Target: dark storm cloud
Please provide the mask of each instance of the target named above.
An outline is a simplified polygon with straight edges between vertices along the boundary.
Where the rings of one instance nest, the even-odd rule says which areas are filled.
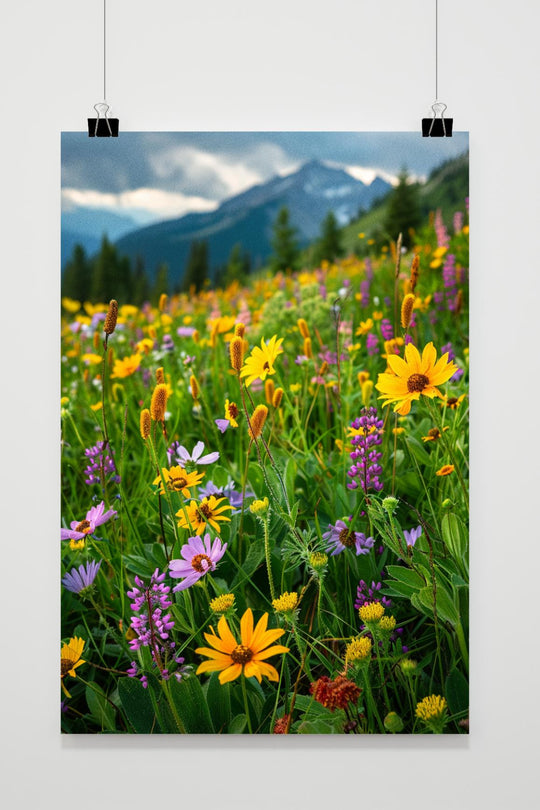
[[[146,187],[220,200],[229,194],[228,169],[241,166],[246,168],[248,179],[251,173],[262,181],[283,170],[288,165],[299,164],[311,159],[328,160],[336,163],[379,169],[396,174],[404,167],[415,175],[425,175],[442,162],[468,150],[468,137],[467,133],[455,133],[453,138],[428,139],[417,133],[282,132],[254,133],[249,132],[231,133],[208,132],[204,133],[121,133],[119,139],[90,139],[83,133],[64,133],[62,137],[62,184],[64,188],[74,188],[116,193]]]

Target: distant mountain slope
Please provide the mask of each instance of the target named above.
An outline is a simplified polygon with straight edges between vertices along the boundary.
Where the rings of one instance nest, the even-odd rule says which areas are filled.
[[[254,266],[264,263],[271,253],[272,227],[281,206],[288,206],[292,222],[297,229],[300,244],[306,244],[318,235],[321,222],[330,210],[334,212],[340,224],[346,224],[361,208],[368,209],[376,199],[384,195],[392,186],[379,177],[369,186],[340,169],[332,168],[316,161],[305,164],[296,172],[285,177],[275,177],[266,183],[256,186],[224,202],[213,212],[190,214],[131,232],[116,242],[119,252],[133,259],[139,256],[143,258],[148,276],[153,279],[158,265],[163,262],[168,264],[172,281],[182,278],[191,242],[195,240],[208,240],[211,268],[226,263],[233,246],[238,243],[251,255]]]
[[[115,241],[130,231],[139,228],[138,224],[131,217],[117,214],[106,209],[91,208],[79,206],[75,206],[70,209],[62,211],[61,224],[61,263],[63,268],[71,257],[76,244],[82,244],[88,256],[95,253],[99,248],[103,235],[107,235],[110,241]]]
[[[450,226],[455,211],[465,211],[465,198],[469,196],[469,153],[467,152],[455,158],[447,161],[432,171],[426,182],[419,189],[420,202],[423,214],[427,217],[430,212],[440,209],[447,226]],[[379,203],[358,219],[352,222],[344,229],[343,240],[347,251],[354,252],[358,245],[358,232],[365,232],[366,236],[378,239],[384,238],[384,224],[387,214],[389,193]]]

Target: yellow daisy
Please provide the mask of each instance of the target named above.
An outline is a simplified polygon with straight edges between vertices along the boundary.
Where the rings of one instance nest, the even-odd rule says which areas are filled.
[[[170,468],[162,468],[162,476],[158,476],[153,482],[154,486],[160,485],[160,494],[165,494],[165,490],[163,484],[164,480],[168,490],[182,493],[187,498],[191,497],[190,488],[200,484],[205,473],[199,473],[196,471],[188,472],[180,466],[174,466]]]
[[[71,697],[64,684],[64,676],[69,675],[76,678],[75,669],[86,662],[81,658],[85,643],[82,638],[74,637],[68,643],[64,643],[61,649],[61,683],[63,691],[68,698]]]
[[[210,647],[197,648],[196,652],[211,659],[200,663],[196,674],[218,671],[220,684],[224,684],[237,678],[242,674],[246,677],[256,677],[260,684],[263,675],[272,681],[279,681],[277,669],[266,662],[267,658],[282,653],[287,653],[289,649],[281,645],[269,646],[284,634],[284,629],[267,629],[268,613],[264,613],[254,629],[252,612],[249,607],[241,617],[240,628],[241,639],[239,644],[231,631],[226,618],[222,616],[218,623],[218,635],[211,627],[211,633],[205,633],[205,638]]]
[[[444,397],[436,386],[446,383],[458,369],[454,363],[448,361],[448,352],[437,361],[437,351],[431,342],[425,346],[421,357],[417,348],[410,342],[405,348],[405,359],[395,355],[388,355],[386,359],[390,370],[379,374],[376,389],[381,392],[384,406],[395,402],[394,411],[402,415],[407,415],[410,411],[412,401],[417,400],[423,395],[431,398],[436,397]]]
[[[238,422],[236,421],[239,415],[239,409],[235,402],[231,402],[226,398],[225,405],[225,419],[228,420],[231,427],[236,428],[238,427]]]
[[[113,371],[111,378],[124,378],[130,376],[136,372],[140,366],[141,358],[141,354],[136,354],[120,359],[115,359]]]
[[[454,465],[445,465],[436,471],[436,475],[440,477],[446,476],[451,474],[453,473],[455,469]]]
[[[274,364],[279,354],[283,352],[281,345],[284,338],[278,338],[274,335],[267,344],[262,337],[260,347],[255,346],[250,355],[246,359],[243,367],[240,372],[240,377],[246,377],[246,385],[249,386],[254,380],[258,379],[265,380],[267,375],[275,373]]]
[[[222,514],[225,510],[231,510],[232,506],[227,503],[220,506],[221,502],[226,498],[216,498],[213,494],[202,499],[198,504],[194,499],[183,508],[176,513],[179,527],[195,531],[197,535],[201,535],[208,523],[219,535],[220,529],[219,521],[225,521],[230,522],[230,518]]]

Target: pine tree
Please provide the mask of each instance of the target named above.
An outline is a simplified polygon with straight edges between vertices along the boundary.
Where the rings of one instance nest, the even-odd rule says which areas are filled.
[[[77,243],[74,248],[72,257],[66,265],[62,278],[62,296],[68,297],[83,302],[89,300],[91,280],[91,268],[83,246]]]
[[[131,302],[138,307],[142,306],[144,303],[150,300],[150,285],[145,271],[144,260],[138,255],[135,261],[135,266],[133,274],[133,278]]]
[[[315,246],[314,253],[314,260],[316,264],[320,264],[324,260],[331,262],[338,258],[343,256],[345,252],[342,243],[342,232],[338,225],[336,217],[333,211],[329,211],[322,223],[320,236]]]
[[[208,249],[207,241],[192,241],[186,264],[186,268],[182,285],[183,290],[188,291],[193,287],[196,292],[200,291],[205,284],[209,276]]]
[[[162,294],[169,294],[168,265],[165,263],[161,263],[158,267],[155,280],[152,288],[151,301],[156,307]]]
[[[271,267],[274,272],[294,271],[298,267],[300,255],[299,249],[296,237],[297,233],[297,229],[291,225],[288,208],[284,206],[279,211],[273,227],[273,234],[272,243],[273,255],[271,258]]]
[[[408,242],[410,229],[416,230],[422,222],[422,218],[419,195],[419,188],[417,183],[409,183],[407,170],[403,169],[399,176],[399,184],[390,195],[387,214],[384,225],[387,236],[393,240],[397,239],[400,232],[403,236],[404,244]]]
[[[238,281],[242,284],[246,283],[247,278],[251,271],[251,258],[249,253],[243,251],[240,243],[236,243],[232,248],[224,272],[220,278],[220,282],[224,287],[234,281]]]
[[[104,236],[102,240],[100,251],[93,261],[90,294],[91,301],[95,303],[101,302],[102,303],[107,302],[113,298],[117,299],[122,297],[118,292],[119,260],[115,246]]]

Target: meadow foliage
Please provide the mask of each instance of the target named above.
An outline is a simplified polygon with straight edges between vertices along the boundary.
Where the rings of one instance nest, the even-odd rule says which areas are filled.
[[[318,268],[253,274],[246,288],[235,280],[224,289],[194,289],[138,308],[126,300],[91,304],[64,298],[62,302],[62,644],[61,648],[62,730],[67,733],[467,733],[468,725],[468,213],[457,213],[449,230],[438,213],[415,232],[380,249],[364,240],[364,255],[322,261]]]

